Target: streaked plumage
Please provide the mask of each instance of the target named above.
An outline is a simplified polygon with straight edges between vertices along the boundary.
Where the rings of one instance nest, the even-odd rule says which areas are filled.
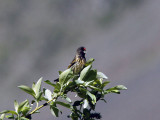
[[[86,61],[85,55],[86,53],[86,48],[84,47],[79,47],[76,52],[76,54],[74,58],[68,67],[68,68],[72,68],[70,69],[72,70],[74,74],[79,74],[81,72],[85,65]],[[53,80],[55,81],[59,81],[59,79],[55,79],[57,80]]]
[[[68,67],[68,68],[72,68],[70,69],[72,70],[74,74],[79,74],[84,67],[84,66],[86,62],[85,54],[86,50],[86,48],[84,47],[80,47],[79,49],[78,47],[76,54],[74,58]]]

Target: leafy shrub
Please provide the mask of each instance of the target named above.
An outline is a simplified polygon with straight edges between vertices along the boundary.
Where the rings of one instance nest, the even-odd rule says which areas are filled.
[[[53,116],[58,117],[59,117],[60,112],[62,115],[62,111],[56,106],[60,105],[67,108],[71,111],[71,114],[67,116],[73,120],[92,120],[101,119],[101,117],[100,113],[95,112],[96,103],[101,100],[105,102],[107,101],[104,98],[105,95],[111,93],[115,93],[120,94],[120,90],[124,90],[128,89],[126,87],[122,85],[118,85],[114,87],[106,89],[106,85],[109,83],[108,78],[106,75],[101,72],[97,71],[96,69],[92,69],[92,63],[94,60],[93,58],[88,61],[87,60],[86,66],[81,72],[79,76],[73,74],[73,73],[70,68],[62,72],[60,70],[59,75],[59,82],[55,83],[52,82],[48,80],[44,81],[44,83],[48,84],[54,88],[53,92],[50,90],[45,88],[41,89],[42,78],[40,78],[37,82],[32,84],[32,87],[30,87],[23,85],[18,86],[20,89],[29,94],[33,97],[33,101],[26,100],[20,103],[18,103],[15,99],[14,104],[15,110],[7,110],[0,112],[1,115],[0,120],[2,120],[5,118],[19,120],[27,120],[32,119],[32,115],[39,112],[38,110],[48,105]],[[76,93],[78,100],[74,101],[69,98],[67,94],[70,92],[75,93]],[[33,109],[31,105],[35,103],[37,107]],[[39,106],[39,102],[43,102],[41,101],[46,101],[45,103]],[[63,98],[66,102],[59,101]]]

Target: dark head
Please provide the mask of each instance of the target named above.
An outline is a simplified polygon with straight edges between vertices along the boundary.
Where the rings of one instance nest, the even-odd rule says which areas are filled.
[[[86,48],[84,47],[79,47],[77,50],[77,54],[80,55],[85,56],[86,50]]]

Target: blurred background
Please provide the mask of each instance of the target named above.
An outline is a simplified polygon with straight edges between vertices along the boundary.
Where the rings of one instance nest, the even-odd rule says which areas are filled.
[[[93,67],[106,74],[111,82],[108,87],[111,87],[120,84],[127,86],[128,90],[126,91],[122,91],[120,95],[114,94],[108,95],[106,96],[107,104],[100,102],[97,105],[96,111],[102,114],[102,120],[160,120],[160,95],[159,91],[160,81],[160,15],[160,1],[158,0],[76,0],[11,0],[0,0],[0,111],[8,109],[14,110],[13,103],[15,99],[21,102],[27,98],[31,100],[31,97],[16,87],[22,84],[30,86],[41,77],[45,79],[53,80],[58,77],[58,70],[65,70],[75,55],[75,50],[80,46],[85,46],[87,49],[87,60],[90,58],[95,58],[95,62],[93,63]],[[62,108],[63,114],[58,118],[53,117],[50,112],[48,107],[40,110],[41,114],[37,114],[33,115],[33,120],[41,120],[46,119],[51,120],[60,120],[69,119],[66,117],[70,112]]]

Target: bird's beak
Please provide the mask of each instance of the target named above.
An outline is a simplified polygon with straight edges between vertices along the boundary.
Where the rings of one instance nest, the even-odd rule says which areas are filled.
[[[87,52],[88,51],[84,51],[85,55]]]

